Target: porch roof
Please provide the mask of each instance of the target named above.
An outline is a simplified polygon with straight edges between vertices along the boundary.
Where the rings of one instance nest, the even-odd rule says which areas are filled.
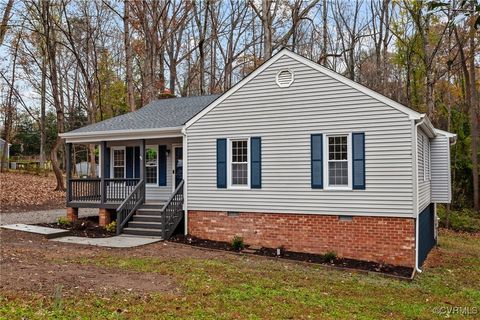
[[[115,117],[70,131],[61,135],[64,138],[71,138],[81,136],[96,136],[104,134],[108,135],[115,132],[132,133],[139,131],[151,131],[155,129],[161,129],[181,127],[189,120],[220,96],[221,95],[209,95],[205,96],[184,97],[156,100],[136,111]]]

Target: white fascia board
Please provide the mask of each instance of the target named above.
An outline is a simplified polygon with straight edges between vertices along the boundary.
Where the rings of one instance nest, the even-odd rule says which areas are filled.
[[[456,143],[457,139],[457,134],[456,134],[439,129],[435,128],[434,129],[437,134],[445,136],[449,138],[449,141],[452,145]]]
[[[151,129],[129,130],[120,130],[102,131],[92,132],[70,133],[59,134],[61,138],[65,139],[67,143],[87,143],[103,141],[116,141],[127,140],[150,139],[162,138],[181,137],[182,135],[182,127],[173,127],[169,128],[155,128]]]
[[[231,88],[207,107],[191,119],[185,124],[185,129],[187,129],[206,114],[254,78],[260,73],[282,57],[284,56],[288,56],[308,66],[347,85],[367,95],[408,115],[410,119],[417,120],[421,118],[421,114],[370,89],[333,71],[316,63],[315,62],[286,49],[282,49],[250,74]]]

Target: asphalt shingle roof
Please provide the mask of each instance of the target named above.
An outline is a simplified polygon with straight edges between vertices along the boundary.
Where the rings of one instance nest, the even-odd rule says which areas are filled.
[[[69,133],[92,133],[104,131],[121,130],[131,130],[152,129],[174,127],[178,127],[183,125],[221,95],[209,95],[205,96],[184,97],[156,100],[136,111],[108,119],[103,121],[70,131]]]

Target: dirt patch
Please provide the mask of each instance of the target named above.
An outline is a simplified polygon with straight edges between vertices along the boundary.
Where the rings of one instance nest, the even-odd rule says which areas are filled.
[[[105,229],[99,225],[99,216],[91,216],[93,217],[81,218],[76,221],[69,224],[51,223],[41,223],[36,225],[40,226],[61,229],[70,231],[70,235],[74,236],[94,238],[102,238],[114,236],[116,232],[110,232]]]
[[[61,191],[53,191],[56,185],[56,181],[53,174],[43,175],[37,175],[25,173],[5,172],[7,173],[0,173],[0,213],[13,212],[17,212],[37,210],[44,210],[65,207],[65,192]]]
[[[70,244],[49,241],[42,236],[18,231],[0,229],[0,292],[22,293],[23,292],[38,293],[51,297],[61,284],[63,294],[74,296],[84,293],[93,293],[107,296],[117,292],[125,292],[133,294],[144,295],[157,292],[175,294],[181,291],[173,277],[161,273],[151,272],[138,272],[112,267],[88,264],[89,258],[94,259],[100,257],[154,258],[166,261],[187,258],[199,258],[204,259],[227,256],[226,254],[215,252],[207,252],[187,246],[166,242],[161,242],[134,248],[109,248]],[[83,261],[80,264],[74,261]]]
[[[47,295],[51,295],[61,287],[62,292],[67,294],[82,293],[103,293],[108,294],[124,292],[129,292],[141,294],[157,292],[168,293],[172,293],[176,291],[173,280],[169,276],[156,273],[142,273],[130,272],[118,269],[108,269],[92,266],[87,266],[75,264],[26,264],[20,265],[15,261],[1,263],[1,268],[2,280],[0,283],[0,290],[5,289],[17,291],[31,291]]]
[[[232,247],[230,243],[201,239],[191,236],[177,235],[170,240],[170,241],[206,248],[221,250],[241,252],[268,257],[276,257],[290,260],[321,264],[333,267],[345,268],[352,269],[375,272],[406,278],[410,278],[412,274],[413,270],[412,268],[378,263],[374,262],[357,260],[344,258],[333,258],[326,255],[313,254],[280,250],[280,255],[278,255],[277,249],[267,248],[255,248],[246,246],[244,250],[238,250]]]

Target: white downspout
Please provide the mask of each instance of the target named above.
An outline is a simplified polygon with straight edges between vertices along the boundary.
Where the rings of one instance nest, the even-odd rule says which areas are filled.
[[[184,184],[183,191],[184,195],[183,196],[184,202],[183,206],[184,214],[184,235],[188,234],[188,205],[187,201],[188,185],[188,153],[187,146],[188,148],[187,133],[184,126],[181,131],[183,135],[182,141],[183,159],[183,176]]]
[[[418,127],[423,124],[425,120],[425,116],[423,115],[420,122],[415,125],[414,136],[414,146],[415,146],[414,150],[415,154],[414,158],[415,162],[415,198],[414,196],[415,201],[414,206],[416,211],[415,214],[416,218],[415,219],[416,228],[415,241],[416,242],[415,247],[415,272],[421,273],[423,271],[419,267],[418,251],[419,247],[419,220],[418,195],[419,191],[418,182],[418,150],[417,141]]]

